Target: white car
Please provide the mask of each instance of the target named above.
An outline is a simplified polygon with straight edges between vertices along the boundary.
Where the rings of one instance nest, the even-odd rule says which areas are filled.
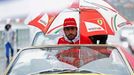
[[[120,75],[133,75],[134,73],[134,58],[127,52],[123,49],[118,46],[106,45],[82,45],[78,44],[80,45],[53,45],[33,47],[20,50],[17,55],[13,60],[11,64],[8,67],[5,73],[5,75],[47,75],[51,74],[55,75],[59,74],[66,75],[74,75],[72,74],[79,75]]]

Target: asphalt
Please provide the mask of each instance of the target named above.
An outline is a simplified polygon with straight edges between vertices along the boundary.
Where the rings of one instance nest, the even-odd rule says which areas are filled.
[[[0,49],[0,75],[3,75],[5,71],[8,64],[7,63],[5,52],[5,50],[4,49]],[[16,53],[16,51],[14,51],[14,56]],[[15,48],[15,50],[16,50],[16,49]]]
[[[0,75],[4,75],[3,74],[6,68],[6,60],[5,53],[3,49],[0,49]]]

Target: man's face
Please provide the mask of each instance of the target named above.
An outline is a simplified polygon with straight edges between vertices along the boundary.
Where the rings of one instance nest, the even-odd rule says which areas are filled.
[[[73,40],[77,35],[77,27],[65,27],[64,30],[64,32],[66,36],[69,40]]]

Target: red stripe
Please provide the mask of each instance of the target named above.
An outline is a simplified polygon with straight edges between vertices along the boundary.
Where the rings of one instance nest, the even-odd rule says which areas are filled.
[[[34,26],[38,28],[44,32],[45,32],[44,28],[45,30],[45,25],[42,24],[38,22],[43,16],[44,14],[42,12],[41,14],[31,21],[29,22],[29,26],[30,25]]]

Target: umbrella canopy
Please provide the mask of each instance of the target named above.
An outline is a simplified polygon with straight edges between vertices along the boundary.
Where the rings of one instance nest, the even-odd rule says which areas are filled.
[[[105,16],[95,9],[89,8],[80,8],[78,9],[71,9],[65,10],[57,16],[51,25],[46,33],[47,34],[58,34],[59,32],[59,35],[62,31],[62,27],[63,27],[62,25],[64,21],[65,18],[75,18],[77,23],[77,27],[79,28],[80,34],[88,36],[99,35],[114,35],[116,32],[117,31],[122,27],[129,24],[126,23],[129,22],[120,16],[119,15],[118,13],[114,13],[114,16],[111,15],[111,16],[108,15],[112,14],[108,12],[104,14],[108,14],[106,15],[110,17],[107,18],[105,18]],[[110,21],[109,19],[110,18]]]
[[[79,29],[80,33],[81,34],[89,36],[98,35],[114,35],[116,31],[117,31],[122,27],[125,25],[128,25],[128,21],[126,19],[119,15],[119,13],[112,7],[109,4],[102,0],[84,0],[80,0],[78,3],[78,1],[73,4],[72,3],[72,8],[70,5],[69,9],[60,11],[58,12],[54,12],[50,14],[50,12],[46,14],[48,15],[41,14],[39,15],[33,19],[27,24],[35,26],[37,27],[47,34],[60,34],[60,30],[62,33],[62,25],[64,21],[65,18],[70,18],[68,17],[74,18],[76,19],[77,25]],[[47,22],[43,22],[46,24],[42,24],[41,22],[46,21],[47,19]],[[45,20],[43,17],[43,16],[47,16]]]
[[[97,10],[93,9],[85,9],[83,8],[79,10],[81,10],[80,13],[81,11],[80,16],[80,30],[81,28],[80,33],[84,35],[85,34],[89,36],[95,35],[99,35],[104,34],[102,35],[107,34],[114,34],[114,33],[110,27],[106,20]]]

